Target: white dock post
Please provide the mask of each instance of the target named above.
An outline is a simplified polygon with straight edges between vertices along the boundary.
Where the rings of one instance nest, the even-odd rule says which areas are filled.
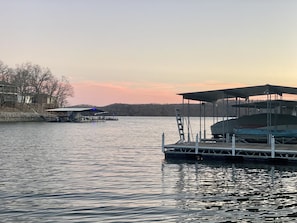
[[[164,154],[165,150],[164,146],[165,144],[165,135],[163,131],[162,138],[162,151]]]
[[[233,134],[232,137],[232,156],[235,156],[235,134]]]
[[[273,135],[271,137],[271,158],[275,158],[275,139]]]
[[[198,150],[199,146],[198,141],[198,134],[196,134],[196,138],[195,147],[195,154],[198,154]]]

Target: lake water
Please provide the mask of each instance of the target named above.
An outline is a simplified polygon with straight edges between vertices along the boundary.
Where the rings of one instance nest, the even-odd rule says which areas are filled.
[[[140,222],[286,222],[297,222],[297,167],[287,167],[235,164],[206,163],[202,161],[194,163],[175,162],[175,163],[166,162],[161,151],[161,135],[164,131],[167,144],[178,141],[178,134],[175,117],[120,117],[118,121],[91,123],[0,123],[0,222]],[[196,120],[192,120],[192,132],[199,132],[199,126],[193,124]],[[212,119],[206,121],[208,126]]]

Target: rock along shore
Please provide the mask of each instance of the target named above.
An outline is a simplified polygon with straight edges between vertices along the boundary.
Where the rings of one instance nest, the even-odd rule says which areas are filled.
[[[32,112],[0,112],[0,122],[44,122],[49,115],[47,114],[40,114]]]

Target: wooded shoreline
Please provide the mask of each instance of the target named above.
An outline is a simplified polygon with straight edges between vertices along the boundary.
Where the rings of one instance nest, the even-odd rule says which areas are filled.
[[[206,104],[202,106],[199,104],[149,104],[113,104],[101,107],[89,105],[81,105],[77,107],[96,107],[101,109],[107,112],[111,116],[165,116],[175,116],[175,112],[176,108],[181,110],[185,116],[189,115],[193,117],[197,117],[201,116],[212,117],[214,113],[213,113],[211,104]],[[48,117],[52,116],[48,112],[36,109],[39,112],[35,112],[34,113],[35,109],[26,109],[27,110],[13,109],[9,110],[5,109],[0,109],[0,122],[25,122],[29,121],[34,122],[40,122],[45,121],[43,117]],[[222,105],[218,105],[216,113],[217,116],[223,116],[225,110]],[[229,105],[228,111],[230,115],[235,114],[235,109]]]

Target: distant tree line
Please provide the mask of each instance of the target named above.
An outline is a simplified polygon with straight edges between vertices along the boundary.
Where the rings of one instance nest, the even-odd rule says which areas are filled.
[[[67,78],[63,76],[60,78],[55,77],[52,73],[49,68],[44,68],[38,65],[30,63],[24,63],[20,65],[16,65],[16,68],[11,68],[0,61],[0,81],[16,86],[17,92],[21,99],[18,103],[25,104],[25,97],[28,95],[40,95],[42,94],[47,95],[51,98],[55,98],[56,105],[61,107],[67,105],[67,98],[73,96],[73,88],[70,84]]]
[[[177,107],[179,109],[183,116],[199,117],[200,116],[213,117],[219,116],[217,117],[222,117],[227,115],[231,116],[235,116],[238,114],[238,110],[234,107],[231,106],[235,104],[235,101],[230,101],[228,105],[224,104],[222,101],[218,101],[215,106],[211,103],[200,104],[196,103],[189,104],[113,104],[100,108],[106,111],[111,115],[113,114],[119,116],[175,116]],[[242,116],[245,112],[242,108],[241,112]]]

